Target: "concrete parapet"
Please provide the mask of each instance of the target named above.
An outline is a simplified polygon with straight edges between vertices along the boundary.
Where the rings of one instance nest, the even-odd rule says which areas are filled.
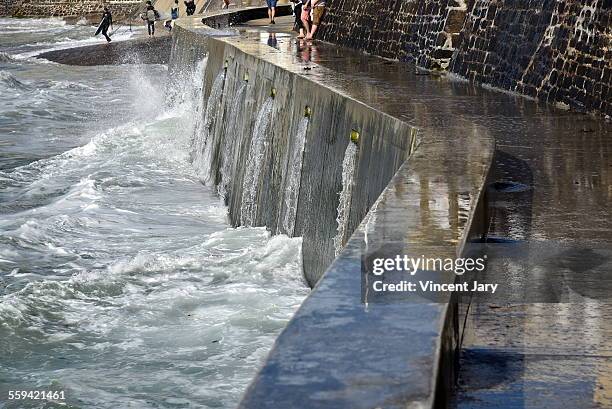
[[[462,120],[440,125],[443,114],[427,115],[428,107],[422,105],[423,118],[414,117],[415,111],[400,108],[406,92],[419,83],[403,83],[395,96],[376,81],[352,82],[348,74],[333,69],[335,63],[352,64],[360,70],[369,62],[372,70],[390,71],[394,81],[403,77],[397,66],[389,67],[383,61],[371,58],[366,62],[361,57],[319,45],[320,58],[302,59],[301,54],[283,51],[295,47],[290,37],[279,35],[278,48],[271,47],[262,33],[241,29],[240,35],[215,35],[193,20],[178,20],[171,59],[192,66],[205,50],[208,59],[204,75],[203,100],[207,100],[219,75],[223,75],[223,89],[216,116],[209,126],[212,182],[222,183],[223,147],[230,143],[231,175],[226,198],[233,226],[242,225],[244,175],[249,163],[249,151],[259,111],[273,93],[272,120],[267,148],[262,159],[262,176],[257,189],[257,210],[252,225],[265,225],[273,232],[303,237],[304,274],[308,282],[316,286],[280,338],[240,405],[245,408],[328,407],[430,407],[446,399],[454,378],[460,320],[456,302],[449,297],[434,302],[364,305],[361,301],[360,261],[365,244],[416,255],[423,248],[435,246],[440,255],[457,256],[470,234],[476,234],[485,225],[478,207],[493,151],[493,141],[477,126],[467,130]],[[291,148],[297,143],[296,134],[306,111],[310,116],[301,167],[297,213],[293,229],[288,231],[283,222],[287,209],[284,204]],[[336,259],[333,239],[337,234],[338,200],[342,188],[342,161],[353,130],[359,134],[352,194],[346,224],[341,240],[345,246]],[[242,84],[247,87],[238,118],[231,118],[233,98]],[[422,202],[451,206],[443,216]],[[455,277],[439,276],[440,281],[452,282]]]

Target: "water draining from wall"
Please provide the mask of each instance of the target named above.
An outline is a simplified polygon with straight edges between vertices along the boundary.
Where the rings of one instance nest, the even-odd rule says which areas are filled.
[[[257,215],[257,194],[261,177],[262,169],[265,162],[265,156],[267,151],[269,130],[274,99],[271,95],[264,103],[258,113],[251,140],[250,148],[243,183],[243,189],[241,207],[241,224],[244,226],[252,226]]]
[[[342,189],[337,210],[337,234],[334,240],[335,255],[337,256],[343,248],[343,241],[348,221],[351,201],[352,192],[354,184],[354,176],[358,149],[355,143],[350,142],[347,147],[344,157],[342,167]]]
[[[192,134],[190,141],[190,157],[193,162],[197,141],[196,135],[198,134],[198,129],[201,129],[202,125],[204,108],[203,93],[203,78],[208,59],[207,56],[199,62],[193,75],[193,80],[198,74],[200,81],[193,81],[194,86],[191,91],[191,95],[195,114],[193,115]],[[166,103],[170,105],[181,101],[181,97],[179,89],[183,88],[175,78],[183,78],[186,71],[181,71],[177,76],[169,76],[170,80],[166,89]],[[185,90],[183,97],[187,97],[190,90]]]
[[[285,210],[283,222],[284,233],[292,237],[294,231],[298,204],[301,176],[306,134],[309,122],[309,116],[301,119],[289,158],[288,166],[287,179],[285,190]]]
[[[240,139],[240,135],[235,134],[241,129],[238,125],[243,104],[244,97],[248,83],[245,81],[240,86],[233,99],[229,117],[227,121],[227,125],[224,133],[224,137],[221,160],[222,160],[221,172],[221,181],[218,187],[218,192],[221,198],[225,200],[227,196],[227,189],[230,184],[230,180],[232,175],[232,170],[234,146],[235,146],[234,142]]]
[[[211,137],[212,134],[211,129],[218,112],[219,104],[222,96],[226,70],[221,70],[214,80],[209,97],[206,104],[204,118],[202,122],[198,121],[195,127],[193,139],[192,161],[197,174],[201,181],[205,183],[209,182],[211,175],[211,158],[213,141]],[[197,116],[201,118],[201,111]]]

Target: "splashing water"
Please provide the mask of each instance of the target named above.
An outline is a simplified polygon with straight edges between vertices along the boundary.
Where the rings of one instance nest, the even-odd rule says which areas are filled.
[[[22,82],[9,72],[5,71],[0,71],[0,83],[3,88],[7,88],[5,92],[11,92],[11,90],[26,90],[31,89],[27,85]]]
[[[257,195],[261,178],[262,166],[265,161],[265,157],[267,152],[269,131],[272,115],[272,111],[274,99],[269,96],[258,113],[251,140],[250,149],[244,176],[241,209],[241,224],[244,226],[251,226],[255,223],[255,219],[257,215]]]
[[[0,134],[10,139],[10,144],[0,144],[0,373],[0,395],[7,390],[64,390],[67,407],[82,409],[209,407],[234,407],[277,336],[308,291],[301,278],[300,240],[271,235],[263,228],[231,229],[226,220],[227,208],[220,206],[215,192],[201,184],[189,158],[193,114],[201,95],[190,90],[201,88],[202,69],[181,73],[178,83],[186,89],[168,106],[158,84],[167,71],[163,66],[66,67],[32,60],[15,60],[0,66],[27,87],[17,99],[9,93],[0,94]],[[0,52],[8,52],[3,48],[28,49],[20,35],[7,36],[0,31]],[[61,406],[50,402],[21,401],[14,406],[23,409]],[[137,91],[150,99],[146,108],[137,106]],[[38,26],[44,23],[21,20],[0,23]],[[16,46],[5,42],[15,37]]]
[[[304,152],[306,134],[309,122],[309,117],[304,117],[300,121],[289,159],[287,179],[285,190],[285,212],[283,222],[284,231],[289,236],[293,235],[295,225],[301,178],[303,156]]]
[[[195,136],[195,128],[198,118],[201,120],[204,110],[204,103],[202,95],[203,89],[204,76],[208,60],[207,56],[205,56],[195,64],[195,68],[191,68],[191,66],[185,63],[173,71],[168,73],[168,79],[165,91],[165,105],[169,107],[179,106],[190,104],[190,110],[195,114],[190,116],[194,119],[191,124]],[[185,84],[192,84],[192,86],[185,86]]]
[[[351,199],[354,184],[354,180],[357,155],[358,150],[356,144],[349,142],[344,157],[342,167],[342,190],[339,195],[340,196],[337,211],[337,234],[334,239],[335,256],[338,256],[343,247],[343,242],[346,231],[350,209]]]
[[[226,73],[224,69],[218,73],[215,79],[208,99],[205,108],[205,113],[202,121],[196,124],[193,140],[194,140],[193,150],[192,154],[194,167],[198,176],[203,183],[208,183],[211,178],[211,156],[213,152],[213,147],[214,139],[211,131],[219,110],[219,105],[223,92],[223,87]]]
[[[218,187],[218,192],[221,198],[225,201],[227,194],[227,189],[230,183],[231,174],[232,170],[233,158],[232,154],[235,141],[240,139],[240,135],[236,134],[237,127],[244,96],[247,86],[247,82],[243,82],[236,93],[231,107],[230,114],[225,131],[223,143],[222,156],[221,178],[221,182]]]

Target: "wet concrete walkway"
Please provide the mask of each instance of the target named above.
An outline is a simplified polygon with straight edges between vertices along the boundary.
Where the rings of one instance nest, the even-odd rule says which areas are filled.
[[[548,120],[530,123],[518,118],[510,124],[506,132],[496,132],[497,149],[491,181],[501,182],[489,187],[490,245],[490,263],[482,281],[499,283],[507,290],[495,296],[479,296],[472,300],[469,310],[460,366],[459,389],[454,403],[456,408],[612,408],[612,324],[609,319],[612,309],[612,139],[609,124],[579,115],[552,111]]]
[[[468,314],[463,342],[458,392],[453,404],[456,408],[612,408],[612,325],[608,318],[612,312],[612,126],[603,119],[557,109],[525,98],[472,86],[464,82],[418,74],[413,68],[319,42],[311,44],[281,39],[276,35],[275,48],[288,53],[314,76],[330,76],[353,95],[419,127],[433,129],[455,128],[456,137],[469,141],[469,134],[476,129],[493,137],[497,144],[488,193],[489,232],[487,236],[490,256],[487,272],[479,281],[498,283],[505,289],[497,296],[477,297],[462,306]]]
[[[410,66],[374,57],[324,43],[297,41],[292,35],[255,24],[241,28],[242,35],[229,41],[251,47],[253,53],[331,87],[385,113],[426,131],[428,140],[452,140],[463,146],[463,155],[477,154],[480,147],[476,135],[491,137],[496,141],[495,161],[489,179],[487,252],[490,256],[486,275],[477,280],[500,284],[502,291],[495,296],[466,299],[462,307],[466,317],[458,392],[452,405],[462,408],[603,408],[612,406],[612,326],[606,318],[612,310],[612,216],[612,136],[610,123],[584,114],[564,111],[518,96],[477,87],[460,80],[421,73]],[[334,362],[333,351],[336,339],[326,343],[327,334],[335,334],[331,323],[318,339],[325,352],[307,358],[308,365],[297,372],[276,366],[265,382],[269,384],[282,379],[285,385],[300,385],[290,395],[282,394],[286,406],[299,401],[319,407],[334,407],[333,401],[312,400],[315,393],[321,392],[320,371],[326,367],[340,389],[345,375],[361,370],[355,363]],[[436,190],[426,189],[433,181],[421,180],[421,221],[417,231],[406,232],[406,240],[457,240],[462,231],[457,219],[457,192],[454,179],[435,180]],[[308,327],[289,341],[281,337],[276,355],[288,357],[287,351],[313,350],[313,345],[299,345]],[[399,392],[404,397],[389,405],[405,405],[409,386]],[[342,344],[342,356],[348,356],[353,348],[349,342]],[[351,401],[348,395],[336,395],[337,403]],[[384,370],[372,361],[370,371]],[[361,350],[354,350],[355,357],[364,355]],[[356,309],[354,318],[364,319]],[[357,399],[352,407],[361,407]],[[399,333],[402,328],[388,328]]]

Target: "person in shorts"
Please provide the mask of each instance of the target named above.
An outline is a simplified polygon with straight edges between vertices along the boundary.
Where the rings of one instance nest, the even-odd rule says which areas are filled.
[[[268,15],[270,20],[270,24],[275,24],[275,11],[277,3],[277,0],[266,0],[266,1],[268,8]]]
[[[316,32],[324,16],[326,9],[326,0],[312,0],[312,25],[305,39],[313,39]]]
[[[311,0],[303,0],[301,15],[301,20],[304,31],[306,35],[306,38],[309,34],[310,30],[310,20],[311,4]]]

